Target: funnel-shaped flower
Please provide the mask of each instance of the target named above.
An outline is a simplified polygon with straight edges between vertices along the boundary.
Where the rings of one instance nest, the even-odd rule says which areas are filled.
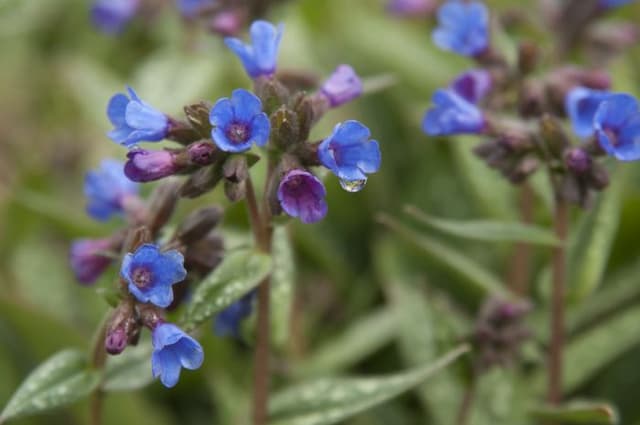
[[[152,357],[152,373],[154,378],[159,378],[165,387],[170,388],[176,385],[180,376],[181,368],[192,370],[198,369],[202,365],[204,358],[204,353],[202,347],[198,342],[175,325],[168,323],[161,323],[153,330],[152,339],[153,350]]]

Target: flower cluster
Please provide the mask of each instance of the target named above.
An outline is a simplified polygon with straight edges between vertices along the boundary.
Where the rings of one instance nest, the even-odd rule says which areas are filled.
[[[556,68],[532,77],[533,71],[537,68],[539,51],[532,43],[522,42],[518,52],[518,61],[514,66],[491,46],[487,7],[477,1],[467,2],[448,0],[438,11],[439,26],[434,30],[433,41],[440,48],[473,58],[479,66],[463,73],[452,81],[448,87],[436,91],[432,98],[433,105],[425,114],[422,126],[425,133],[432,136],[471,134],[487,137],[487,141],[475,148],[475,153],[515,184],[521,183],[545,164],[552,175],[556,195],[570,202],[586,207],[590,205],[594,192],[604,189],[608,183],[607,171],[596,159],[605,153],[623,161],[640,160],[640,118],[637,101],[631,95],[609,92],[610,78],[604,71],[559,64]],[[560,119],[569,116],[574,132],[579,139],[576,143],[564,130]],[[601,2],[602,9],[618,6],[625,2]],[[567,9],[561,9],[556,15],[568,13]],[[513,101],[514,87],[519,96]],[[514,109],[520,116],[511,116]]]
[[[251,25],[249,45],[236,38],[225,38],[225,43],[238,57],[254,85],[253,91],[240,88],[213,103],[201,102],[185,106],[185,121],[168,116],[140,98],[133,88],[113,96],[107,105],[107,116],[113,127],[107,134],[111,140],[127,149],[127,162],[105,161],[99,170],[88,173],[85,183],[89,214],[97,220],[105,220],[116,215],[124,216],[128,226],[108,238],[75,241],[71,250],[71,263],[79,282],[93,284],[122,251],[118,299],[106,328],[104,349],[111,354],[119,354],[129,345],[136,344],[143,327],[152,331],[152,374],[169,388],[177,384],[181,368],[196,369],[203,363],[203,351],[199,343],[175,325],[165,321],[166,312],[184,301],[185,287],[212,271],[220,260],[223,244],[214,231],[222,213],[218,207],[201,208],[185,218],[170,235],[160,234],[180,197],[194,198],[210,192],[221,183],[230,202],[256,197],[250,178],[250,168],[263,157],[268,163],[261,213],[268,219],[283,213],[307,223],[315,223],[327,215],[326,189],[321,179],[314,174],[313,167],[324,167],[336,176],[344,190],[355,192],[364,188],[369,174],[379,170],[381,158],[378,142],[371,139],[369,128],[351,119],[337,125],[324,140],[309,140],[311,128],[329,110],[340,106],[362,95],[363,84],[352,67],[340,64],[325,82],[315,82],[316,90],[309,94],[277,76],[277,58],[284,27],[257,20]],[[215,317],[215,334],[240,338],[240,324],[252,311],[254,292],[249,292]],[[188,176],[181,182],[174,178],[160,186],[148,203],[138,196],[139,183],[158,180],[177,175]],[[185,15],[195,16],[213,4],[205,1],[180,1],[179,6]],[[145,142],[156,143],[167,139],[175,142],[176,146],[153,150],[140,147]]]

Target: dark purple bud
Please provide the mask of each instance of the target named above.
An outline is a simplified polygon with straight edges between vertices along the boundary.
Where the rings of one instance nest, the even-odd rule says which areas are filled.
[[[591,169],[593,161],[591,157],[584,149],[578,148],[571,148],[566,151],[564,155],[565,164],[570,172],[578,175],[582,175],[586,173]]]
[[[606,168],[600,164],[594,162],[592,167],[588,176],[588,181],[591,187],[595,190],[599,191],[605,189],[609,184],[609,176],[608,172]]]
[[[105,343],[105,348],[107,352],[112,355],[117,355],[123,352],[127,345],[128,339],[125,329],[121,327],[118,327],[108,332],[106,336]]]
[[[362,94],[363,90],[363,84],[359,77],[351,66],[342,64],[338,66],[331,76],[325,81],[321,87],[320,92],[328,99],[330,107],[337,107],[346,103],[356,98]]]
[[[239,34],[243,28],[246,22],[246,13],[239,9],[235,9],[221,12],[215,15],[211,20],[209,24],[209,29],[216,34],[223,36],[235,36]]]
[[[87,285],[93,284],[111,263],[114,260],[108,256],[108,252],[115,248],[111,238],[103,239],[82,239],[73,241],[70,252],[70,263],[77,280],[81,283]]]
[[[492,79],[491,75],[488,71],[481,69],[473,69],[468,71],[467,71],[455,78],[450,87],[454,92],[469,102],[477,105],[492,89]]]
[[[539,50],[538,45],[534,43],[529,41],[525,41],[520,43],[518,47],[518,70],[522,75],[526,75],[532,72],[536,67],[538,63],[539,55]]]
[[[519,103],[518,107],[520,115],[526,118],[536,117],[540,116],[544,112],[546,100],[544,84],[536,80],[530,80],[532,81],[527,81],[523,84],[519,94]]]
[[[325,200],[326,190],[324,186],[320,180],[306,170],[295,169],[288,172],[282,179],[278,187],[277,196],[283,210],[289,215],[293,217],[297,217],[304,223],[314,223],[324,218],[327,212],[327,205]]]
[[[176,162],[176,153],[168,150],[151,151],[140,149],[130,151],[127,155],[128,159],[124,169],[126,176],[133,181],[140,182],[147,182],[157,180],[174,174],[180,170]]]
[[[213,163],[218,157],[219,149],[210,141],[199,141],[189,145],[187,148],[187,153],[188,159],[191,164],[195,164],[203,166],[209,165]]]

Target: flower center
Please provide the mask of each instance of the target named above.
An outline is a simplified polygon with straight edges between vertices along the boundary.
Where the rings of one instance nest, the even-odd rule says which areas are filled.
[[[237,143],[242,143],[246,142],[249,136],[249,130],[246,124],[235,122],[230,124],[227,128],[226,132],[227,136],[232,142]]]
[[[138,267],[133,270],[131,275],[133,283],[140,288],[146,288],[151,284],[153,276],[152,272],[148,268],[144,267]]]

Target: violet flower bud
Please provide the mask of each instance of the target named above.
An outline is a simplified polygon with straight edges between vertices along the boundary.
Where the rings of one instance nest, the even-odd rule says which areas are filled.
[[[320,92],[328,99],[330,107],[338,107],[360,96],[363,91],[363,86],[362,81],[351,66],[342,64],[338,66],[331,76],[325,81],[321,87]]]
[[[180,168],[176,162],[176,153],[168,150],[151,151],[142,149],[131,150],[127,155],[128,160],[124,168],[125,175],[134,182],[147,182],[157,180],[175,174]]]

